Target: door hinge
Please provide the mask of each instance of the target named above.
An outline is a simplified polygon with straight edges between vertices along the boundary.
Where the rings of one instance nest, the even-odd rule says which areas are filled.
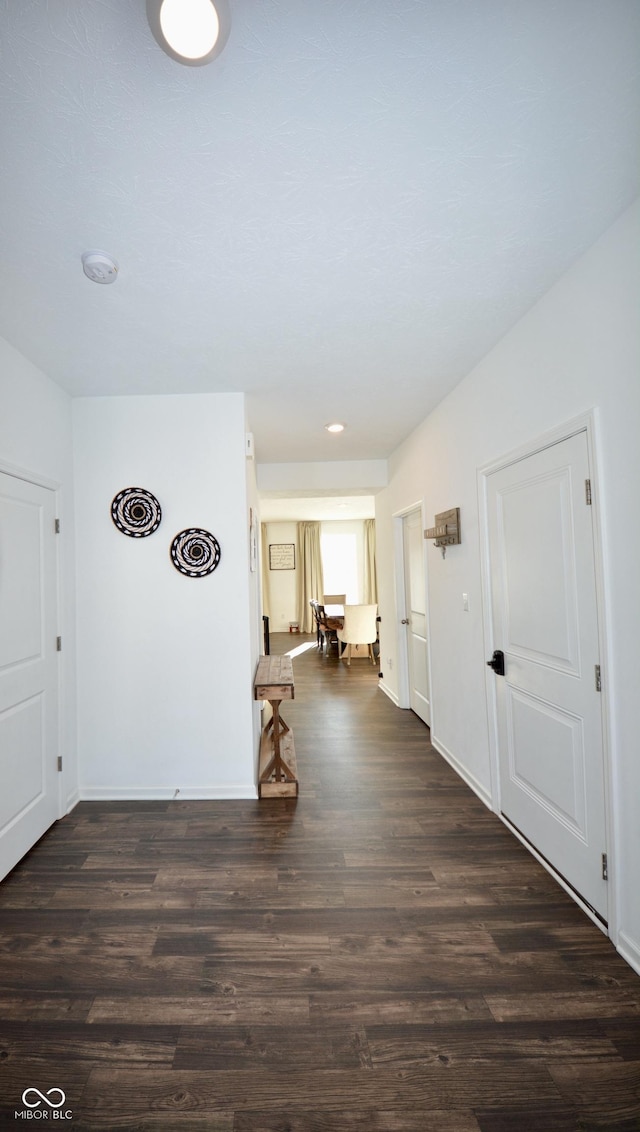
[[[598,663],[594,666],[595,668],[595,688],[597,692],[601,692],[601,667]]]
[[[62,772],[63,764],[62,756],[58,756],[57,759],[57,770],[58,772]]]
[[[54,526],[55,533],[58,534],[60,533],[60,519],[56,517],[55,521]]]
[[[62,640],[61,636],[57,636],[56,641],[56,650],[57,652],[61,652],[62,648]]]
[[[591,480],[586,478],[585,483],[585,487],[586,505],[592,505],[592,495]]]
[[[602,879],[606,881],[608,878],[608,860],[607,853],[602,853]]]

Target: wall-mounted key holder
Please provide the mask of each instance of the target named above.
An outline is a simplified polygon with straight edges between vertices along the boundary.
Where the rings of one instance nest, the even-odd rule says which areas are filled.
[[[461,543],[460,520],[460,508],[453,508],[435,515],[435,526],[424,531],[424,539],[435,539],[435,545],[441,548],[444,558],[447,546]]]

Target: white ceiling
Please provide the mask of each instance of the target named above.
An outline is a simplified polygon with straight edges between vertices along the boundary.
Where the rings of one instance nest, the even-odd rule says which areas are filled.
[[[144,0],[0,0],[0,333],[73,395],[246,390],[258,461],[384,458],[638,194],[638,135],[640,96],[640,3],[632,0],[232,0],[232,36],[219,59],[205,68],[183,68],[160,51],[146,23]],[[121,273],[113,286],[97,286],[82,276],[80,254],[96,247],[117,257]],[[336,417],[349,425],[343,436],[329,437],[322,425]]]

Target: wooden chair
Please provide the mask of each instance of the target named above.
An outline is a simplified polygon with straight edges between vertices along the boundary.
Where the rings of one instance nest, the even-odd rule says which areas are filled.
[[[376,663],[373,645],[377,638],[377,604],[370,605],[344,605],[344,624],[342,629],[338,629],[337,634],[338,639],[344,647],[341,659],[346,659],[347,666],[351,665],[352,645],[368,644],[368,654],[372,664]]]
[[[318,602],[317,599],[311,599],[310,604],[313,611],[316,626],[317,646],[327,652],[331,645],[335,645],[338,649],[338,643],[336,630],[327,624],[324,605]]]
[[[320,604],[317,599],[311,599],[309,603],[312,609],[316,631],[317,648],[323,647],[323,637],[320,612],[321,608]]]

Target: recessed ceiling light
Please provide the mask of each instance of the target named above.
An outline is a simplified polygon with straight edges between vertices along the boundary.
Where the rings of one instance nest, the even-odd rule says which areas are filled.
[[[208,63],[220,53],[228,38],[230,29],[230,15],[227,0],[146,0],[147,16],[154,37],[165,52],[176,61],[191,66],[198,66]]]
[[[339,433],[345,430],[345,425],[341,423],[336,422],[325,425],[325,429],[331,433]]]

